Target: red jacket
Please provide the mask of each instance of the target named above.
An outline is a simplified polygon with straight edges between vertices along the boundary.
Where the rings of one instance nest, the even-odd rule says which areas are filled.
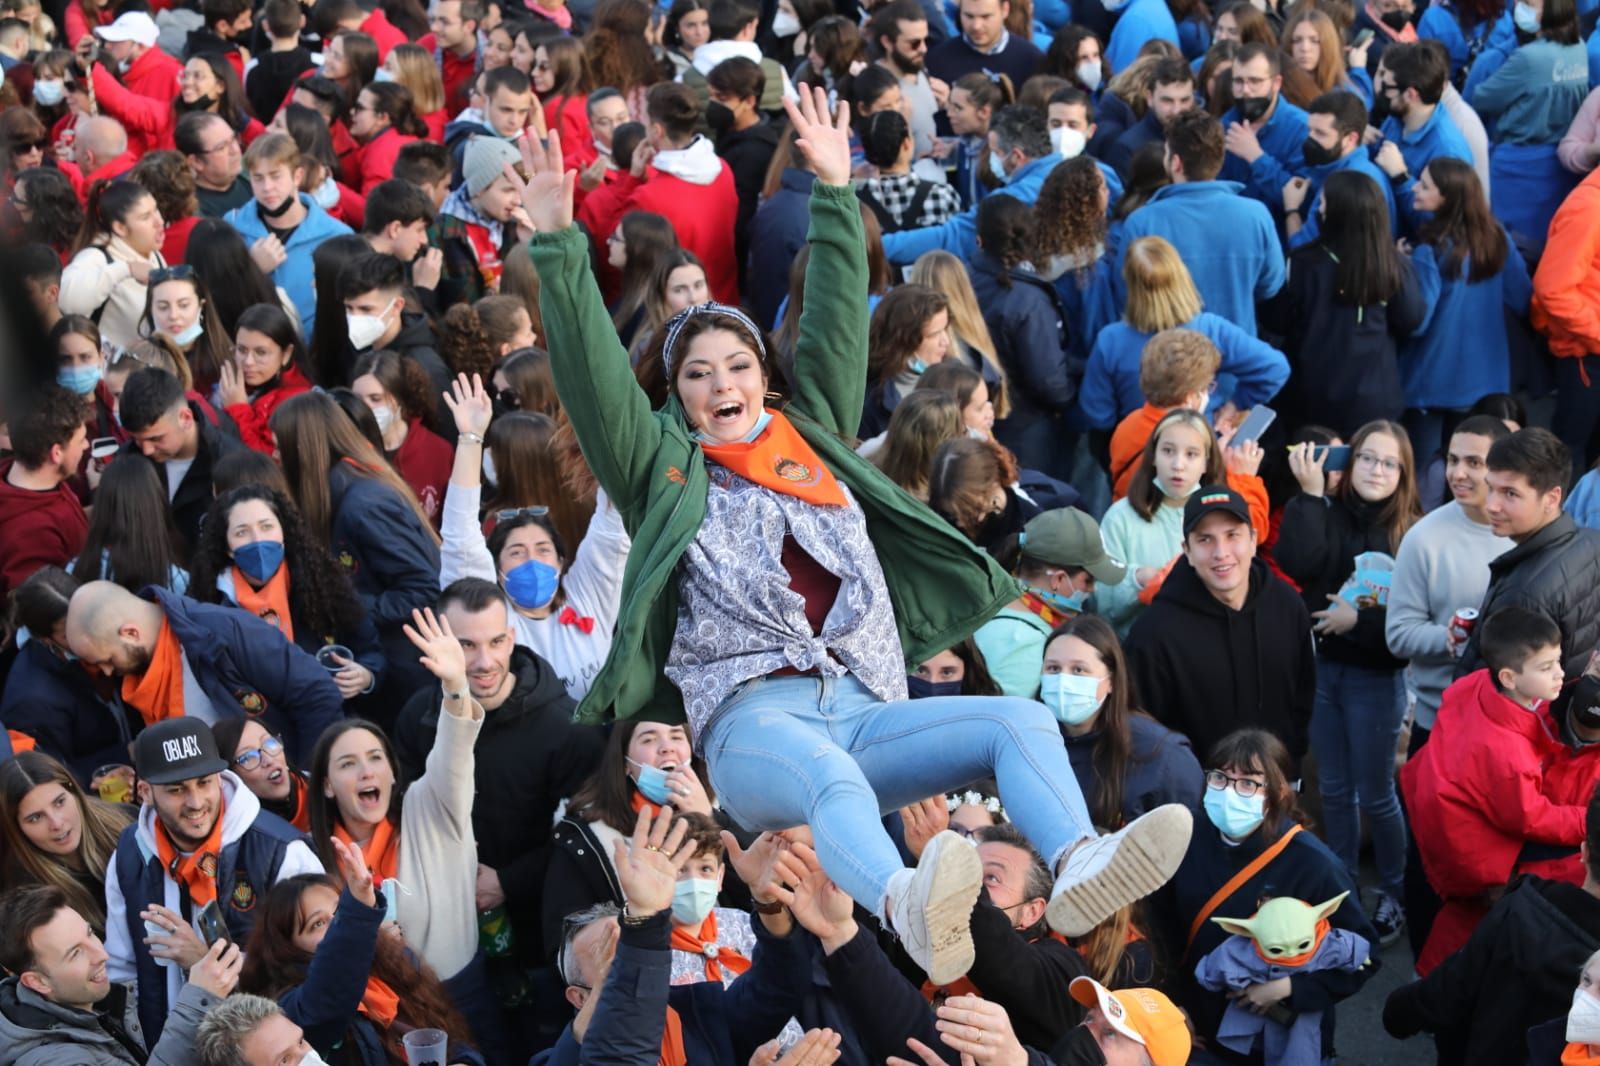
[[[83,177],[83,191],[86,199],[89,190],[96,181],[105,180],[114,180],[127,174],[139,162],[139,155],[131,150],[105,163]]]
[[[703,264],[712,298],[723,303],[738,304],[737,261],[732,231],[739,207],[731,169],[722,161],[720,172],[709,184],[699,185],[650,167],[647,181],[640,181],[626,172],[613,184],[595,189],[585,200],[578,214],[598,243],[603,244],[626,212],[651,210],[669,219],[682,247],[694,253]]]
[[[593,145],[593,136],[587,116],[586,98],[580,94],[575,96],[553,97],[542,102],[546,126],[559,134],[567,168],[572,170],[578,161],[586,156],[589,163],[593,162],[598,152]]]
[[[426,127],[428,140],[442,144],[444,140],[444,131],[448,120],[445,108],[441,108],[419,117]]]
[[[453,52],[440,49],[434,34],[427,33],[416,41],[419,46],[436,53],[445,93],[445,109],[452,119],[468,106],[470,92],[481,62],[481,51],[476,47],[463,58]]]
[[[406,34],[389,22],[385,13],[380,8],[372,11],[361,24],[359,30],[373,37],[377,47],[380,64],[384,61],[392,48],[400,44],[408,43],[408,38]]]
[[[1517,870],[1518,857],[1528,842],[1577,847],[1584,839],[1587,790],[1576,796],[1551,793],[1550,767],[1571,755],[1546,707],[1532,713],[1498,691],[1487,669],[1479,669],[1446,688],[1430,739],[1401,771],[1400,780],[1410,823],[1428,881],[1445,902],[1417,964],[1423,974],[1464,943],[1488,907],[1488,893],[1503,887]],[[1562,778],[1571,789],[1573,774]],[[1584,765],[1599,765],[1588,755]]]
[[[338,201],[328,212],[331,216],[347,225],[356,233],[360,233],[364,223],[364,214],[366,198],[342,182],[336,181],[339,197]]]
[[[178,93],[177,81],[173,81],[165,98],[155,98],[116,81],[102,65],[97,64],[92,74],[98,103],[104,113],[118,120],[128,132],[130,150],[139,156],[152,151],[175,149],[174,132],[178,115],[173,105]],[[239,135],[245,148],[266,130],[257,119],[250,118]]]
[[[423,425],[419,419],[413,418],[408,423],[408,432],[399,449],[387,457],[395,469],[416,494],[424,512],[437,529],[440,523],[441,508],[454,460],[454,450],[446,441]]]
[[[359,148],[357,155],[345,161],[345,171],[348,177],[353,166],[355,180],[348,183],[357,188],[363,197],[369,196],[375,186],[393,176],[400,149],[418,139],[413,136],[402,134],[393,127],[389,127],[369,142]]]
[[[1595,170],[1567,197],[1552,219],[1545,251],[1533,276],[1532,324],[1547,335],[1552,354],[1569,357],[1600,353],[1600,170]]]
[[[201,219],[198,215],[176,220],[166,220],[166,228],[163,239],[162,256],[170,266],[184,263],[191,232]]]
[[[75,0],[69,0],[64,17],[65,35],[68,48],[75,48],[79,40],[93,29],[111,24],[116,16],[116,4],[107,4],[97,12],[95,24],[91,26],[83,11],[82,6]]]
[[[13,459],[0,460],[0,598],[4,598],[34,571],[45,565],[64,566],[81,552],[87,533],[87,517],[75,494],[65,481],[49,492],[16,488],[6,480],[14,463]]]
[[[271,455],[275,449],[275,439],[269,426],[271,416],[283,401],[312,389],[311,382],[293,365],[281,373],[278,385],[261,393],[245,404],[230,404],[224,409],[237,425],[242,441],[252,449]]]

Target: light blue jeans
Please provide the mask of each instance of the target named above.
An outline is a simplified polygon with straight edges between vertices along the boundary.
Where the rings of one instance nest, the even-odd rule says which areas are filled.
[[[884,704],[853,676],[840,678],[788,677],[752,679],[733,691],[712,719],[700,743],[720,804],[741,825],[752,830],[775,830],[809,824],[823,868],[856,901],[880,915],[891,875],[904,866],[881,822],[881,814],[993,775],[1008,816],[1052,867],[1071,844],[1093,834],[1092,822],[1053,717],[1040,702],[1008,697],[941,697]]]

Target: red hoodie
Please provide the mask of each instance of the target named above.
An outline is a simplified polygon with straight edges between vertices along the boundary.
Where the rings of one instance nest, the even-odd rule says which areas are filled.
[[[347,183],[358,190],[363,197],[368,197],[377,185],[393,176],[400,150],[406,145],[417,140],[414,136],[403,134],[391,126],[385,129],[359,149],[357,154],[344,162],[345,175],[356,179]]]
[[[384,61],[392,47],[409,42],[406,34],[391,23],[382,9],[374,9],[364,20],[359,27],[360,31],[372,36],[377,47],[380,64]]]
[[[433,52],[440,69],[445,95],[445,109],[452,119],[468,106],[470,92],[482,59],[481,51],[476,47],[464,57],[440,48],[433,33],[428,33],[417,40],[418,46]]]
[[[270,418],[280,404],[293,396],[309,391],[312,385],[297,368],[291,365],[280,374],[278,385],[261,393],[245,404],[230,404],[224,409],[238,427],[240,437],[246,445],[255,450],[270,455],[275,451],[275,439],[270,429]]]
[[[18,488],[7,481],[15,459],[0,460],[0,600],[4,598],[34,571],[46,565],[64,566],[82,551],[87,532],[87,516],[70,486],[65,481],[47,492]]]

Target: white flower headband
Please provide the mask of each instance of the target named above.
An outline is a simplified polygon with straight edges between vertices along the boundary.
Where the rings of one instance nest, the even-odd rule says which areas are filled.
[[[947,810],[952,813],[962,806],[968,805],[981,807],[997,817],[1005,817],[1004,809],[999,799],[995,797],[986,796],[976,791],[967,791],[963,793],[953,793],[946,796]]]

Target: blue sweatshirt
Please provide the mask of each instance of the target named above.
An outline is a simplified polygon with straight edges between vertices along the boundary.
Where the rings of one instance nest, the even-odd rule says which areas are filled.
[[[307,215],[284,244],[286,259],[267,275],[275,286],[283,289],[299,312],[305,337],[314,336],[316,305],[312,252],[323,242],[333,237],[352,234],[351,228],[331,216],[306,194],[301,192],[300,199],[307,209]],[[253,199],[226,214],[225,220],[235,228],[248,246],[268,234],[268,229],[259,212],[259,205]]]
[[[1164,0],[1131,0],[1123,9],[1112,31],[1104,54],[1114,75],[1134,62],[1142,46],[1149,40],[1158,39],[1181,45],[1177,24]]]
[[[1472,165],[1473,158],[1470,148],[1459,129],[1440,104],[1429,119],[1413,133],[1406,134],[1401,120],[1392,115],[1385,119],[1381,129],[1383,138],[1396,144],[1407,166],[1407,178],[1393,188],[1395,202],[1404,224],[1401,229],[1413,234],[1424,219],[1419,217],[1412,206],[1412,191],[1416,179],[1428,162],[1435,158],[1450,156]]]
[[[1251,164],[1230,153],[1225,156],[1220,179],[1244,183],[1248,195],[1263,202],[1277,219],[1283,214],[1282,188],[1291,178],[1305,169],[1301,147],[1308,134],[1308,113],[1280,95],[1268,120],[1254,131],[1264,153]],[[1224,131],[1233,123],[1242,121],[1235,106],[1223,115],[1221,121]]]
[[[1535,40],[1517,49],[1497,71],[1475,86],[1469,102],[1485,121],[1496,120],[1496,143],[1555,146],[1565,134],[1589,90],[1588,52],[1582,43],[1565,45],[1543,40]]]
[[[1514,241],[1507,235],[1508,255],[1499,274],[1475,283],[1465,281],[1471,260],[1464,260],[1459,276],[1446,278],[1440,271],[1440,254],[1448,251],[1421,243],[1413,251],[1413,265],[1428,311],[1421,327],[1402,345],[1399,355],[1407,408],[1468,408],[1485,394],[1510,391],[1510,356],[1504,315],[1505,309],[1520,317],[1527,314],[1532,293],[1530,275]]]
[[[901,231],[883,236],[884,250],[890,262],[899,265],[909,265],[925,252],[938,249],[951,252],[970,262],[976,249],[976,205],[939,225]],[[1042,184],[1053,168],[1063,160],[1061,156],[1053,152],[1048,155],[1031,161],[1007,177],[1005,186],[993,193],[1009,195],[1031,206],[1036,202]]]
[[[1499,22],[1509,28],[1511,24],[1509,11],[1495,20],[1481,22],[1467,30],[1463,30],[1453,6],[1448,0],[1430,5],[1416,25],[1419,38],[1437,40],[1444,44],[1450,57],[1452,80],[1456,79],[1467,64],[1474,46],[1481,49]]]
[[[1120,321],[1101,329],[1089,358],[1078,399],[1089,426],[1108,430],[1146,402],[1139,384],[1141,351],[1152,335]],[[1288,380],[1290,369],[1285,354],[1218,315],[1204,311],[1180,328],[1198,331],[1212,340],[1223,356],[1218,374],[1232,375],[1238,382],[1231,400],[1242,410],[1270,401]]]
[[[1351,170],[1364,173],[1375,181],[1382,192],[1389,211],[1391,236],[1399,236],[1399,222],[1392,184],[1388,177],[1373,161],[1365,148],[1359,145],[1352,153],[1332,163],[1316,167],[1306,167],[1300,174],[1311,183],[1301,209],[1302,227],[1288,240],[1288,248],[1292,250],[1315,240],[1320,232],[1316,207],[1318,198],[1329,175],[1338,171]]]
[[[1243,197],[1241,184],[1225,181],[1202,181],[1168,185],[1156,191],[1147,204],[1130,214],[1121,232],[1117,276],[1120,282],[1127,247],[1142,236],[1161,236],[1175,247],[1194,279],[1206,308],[1252,334],[1256,329],[1255,303],[1279,292],[1285,280],[1284,256],[1272,217],[1260,202]]]

